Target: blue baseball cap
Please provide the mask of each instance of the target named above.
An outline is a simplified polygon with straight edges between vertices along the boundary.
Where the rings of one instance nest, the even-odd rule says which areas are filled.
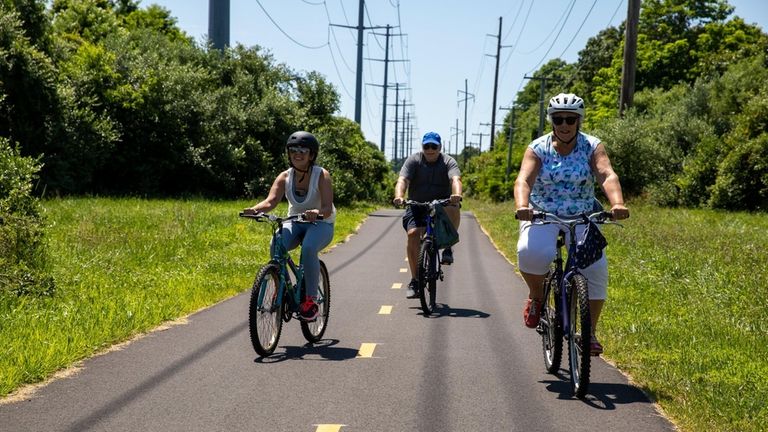
[[[441,138],[439,134],[435,132],[429,132],[424,135],[424,136],[422,140],[422,145],[425,144],[431,143],[439,145],[442,145],[441,140]]]

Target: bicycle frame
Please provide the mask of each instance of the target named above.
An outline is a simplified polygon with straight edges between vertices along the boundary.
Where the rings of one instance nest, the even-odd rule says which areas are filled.
[[[284,299],[288,298],[291,312],[296,312],[301,301],[301,292],[300,288],[303,281],[304,272],[302,263],[296,264],[288,251],[283,244],[282,239],[282,233],[283,223],[290,220],[300,220],[299,216],[290,216],[285,218],[281,218],[271,215],[263,214],[257,216],[255,215],[251,217],[257,220],[267,219],[273,225],[272,235],[272,239],[270,247],[270,260],[278,265],[280,278],[277,296],[276,307],[280,307],[283,303]],[[262,304],[263,300],[264,292],[262,291],[259,296],[259,304]],[[293,285],[291,275],[296,282]]]
[[[434,311],[436,307],[436,301],[437,291],[436,284],[437,280],[443,280],[443,274],[440,261],[440,253],[435,243],[435,217],[436,207],[440,205],[444,206],[450,203],[450,199],[442,199],[426,202],[420,202],[411,200],[405,201],[407,206],[424,208],[427,210],[425,230],[420,240],[419,262],[417,266],[418,270],[418,292],[422,309],[425,316],[431,315]]]
[[[532,224],[555,224],[560,227],[557,237],[556,254],[551,273],[545,280],[544,304],[542,308],[545,316],[537,329],[542,334],[545,363],[548,372],[555,374],[561,361],[563,337],[568,341],[569,363],[572,389],[577,397],[583,398],[586,393],[589,383],[590,364],[589,339],[592,333],[588,291],[588,282],[580,270],[576,258],[577,246],[576,227],[591,222],[604,223],[612,217],[612,213],[601,211],[588,216],[584,215],[575,219],[564,219],[550,213],[534,212]],[[566,234],[570,237],[567,245],[568,257],[564,263],[563,258]],[[554,306],[547,302],[554,301]]]

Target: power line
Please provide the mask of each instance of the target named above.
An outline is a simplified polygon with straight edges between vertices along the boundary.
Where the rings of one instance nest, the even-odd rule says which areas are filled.
[[[302,47],[309,49],[320,49],[328,45],[328,42],[322,45],[316,46],[312,46],[306,45],[298,41],[292,37],[280,27],[263,6],[259,0],[256,0],[256,2],[261,9],[268,18],[278,30],[282,33],[290,40],[296,44]]]
[[[573,34],[571,39],[558,57],[562,58],[565,53],[574,41],[576,37],[583,27],[585,23],[591,14],[592,10],[593,10],[595,5],[597,2],[597,0],[594,0],[594,2],[585,16],[584,19],[577,30]]]
[[[554,46],[562,31],[566,24],[575,4],[575,0],[571,4],[570,10],[569,8],[567,15],[563,21],[563,23],[559,29],[557,34],[553,40],[552,43],[545,53],[533,69],[528,72],[531,72],[540,66],[547,57],[549,53]]]

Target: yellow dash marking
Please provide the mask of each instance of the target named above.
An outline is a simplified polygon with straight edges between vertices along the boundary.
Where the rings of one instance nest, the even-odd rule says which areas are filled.
[[[392,308],[392,306],[390,305],[382,305],[378,313],[384,315],[391,314]]]
[[[343,426],[347,426],[346,425],[338,424],[318,424],[316,430],[316,432],[339,432]]]
[[[371,358],[377,344],[375,343],[362,343],[357,357],[360,358]]]
[[[407,268],[400,268],[400,273],[406,273],[408,271]]]
[[[390,288],[394,289],[398,289],[402,288],[402,283],[393,283],[392,287]]]

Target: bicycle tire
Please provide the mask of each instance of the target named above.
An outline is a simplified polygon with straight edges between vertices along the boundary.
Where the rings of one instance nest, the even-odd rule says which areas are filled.
[[[591,320],[589,306],[588,288],[587,281],[583,275],[577,274],[569,279],[570,288],[569,299],[570,322],[569,337],[569,363],[571,378],[571,387],[575,396],[582,398],[587,394],[590,378],[591,356],[590,352]]]
[[[548,373],[556,374],[559,371],[562,359],[563,347],[563,332],[560,307],[560,294],[557,273],[551,269],[545,278],[544,284],[545,292],[544,303],[540,322],[542,341],[542,346],[545,368]]]
[[[315,343],[321,340],[326,330],[329,317],[331,297],[330,285],[330,281],[327,269],[324,262],[320,259],[320,273],[317,303],[319,311],[317,319],[311,322],[301,321],[301,330],[306,340],[311,343]]]
[[[281,334],[283,321],[283,304],[278,297],[280,284],[279,269],[277,263],[269,263],[260,269],[252,287],[249,308],[249,332],[252,345],[255,351],[261,356],[266,357],[273,353],[278,343]]]
[[[422,242],[419,256],[418,271],[419,295],[422,310],[425,316],[430,316],[436,310],[436,292],[437,252],[431,240],[427,239]]]

